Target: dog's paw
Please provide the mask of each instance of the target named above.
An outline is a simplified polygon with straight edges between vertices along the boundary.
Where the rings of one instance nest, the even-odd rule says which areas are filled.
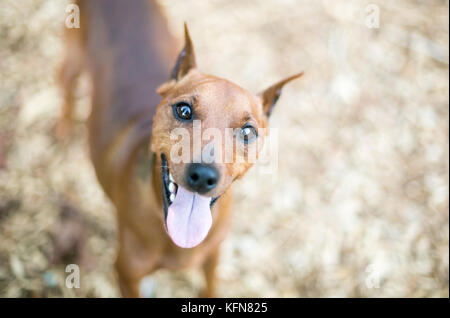
[[[211,291],[206,288],[205,288],[200,291],[199,296],[201,298],[215,298],[216,296],[215,292]]]

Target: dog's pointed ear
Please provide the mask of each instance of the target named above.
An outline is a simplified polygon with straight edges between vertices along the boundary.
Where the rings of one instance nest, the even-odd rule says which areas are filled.
[[[282,80],[266,89],[260,93],[258,95],[262,102],[263,110],[267,117],[269,117],[273,109],[273,108],[280,96],[283,86],[289,82],[300,77],[305,73],[301,72]]]
[[[186,23],[184,24],[185,38],[185,45],[179,55],[177,59],[176,64],[171,74],[171,79],[178,81],[188,73],[192,69],[196,67],[196,64],[194,48],[190,36],[188,28]]]
[[[164,83],[157,88],[157,92],[161,95],[164,95],[172,89],[176,84],[180,80],[192,69],[196,68],[196,62],[194,49],[187,25],[188,24],[184,23],[185,39],[185,46],[179,54],[175,66],[172,71],[168,82]]]

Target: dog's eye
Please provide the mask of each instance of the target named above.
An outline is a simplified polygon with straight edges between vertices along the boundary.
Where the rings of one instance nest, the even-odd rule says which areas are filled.
[[[174,105],[173,106],[174,114],[177,119],[184,121],[188,121],[192,120],[193,116],[193,111],[191,105],[185,102],[180,102]]]
[[[255,127],[252,126],[248,124],[244,126],[239,130],[238,137],[246,144],[247,144],[253,141],[258,135]]]

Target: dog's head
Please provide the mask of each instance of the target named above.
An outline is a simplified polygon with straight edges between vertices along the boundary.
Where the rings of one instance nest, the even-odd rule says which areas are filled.
[[[224,79],[200,73],[196,67],[194,50],[186,25],[185,28],[185,46],[179,56],[170,80],[158,89],[163,98],[156,111],[153,126],[151,148],[161,162],[162,192],[166,227],[169,235],[177,246],[188,248],[193,247],[201,243],[206,236],[212,224],[211,207],[230,186],[234,180],[243,176],[256,160],[267,135],[268,118],[281,92],[283,85],[296,78],[300,77],[302,73],[290,77],[270,87],[256,96],[246,90]]]

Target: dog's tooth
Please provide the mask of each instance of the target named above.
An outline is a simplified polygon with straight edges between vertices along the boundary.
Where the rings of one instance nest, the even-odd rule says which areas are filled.
[[[175,191],[175,186],[173,182],[170,182],[168,186],[169,191],[172,193]]]
[[[170,196],[170,198],[169,198],[172,203],[175,199],[175,194],[172,193]]]
[[[173,177],[169,171],[169,180],[173,182],[174,181]]]

